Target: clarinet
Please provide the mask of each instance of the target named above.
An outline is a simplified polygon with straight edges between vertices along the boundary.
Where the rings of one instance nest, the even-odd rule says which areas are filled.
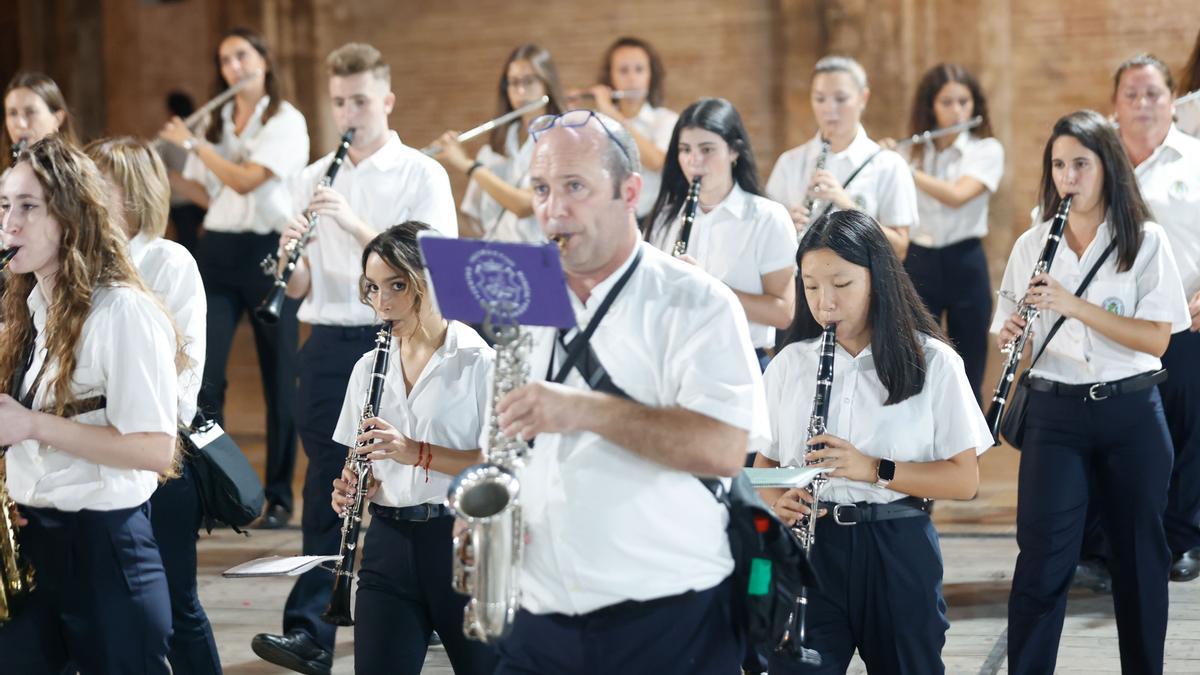
[[[28,142],[26,139],[19,139],[11,148],[10,166],[15,164],[19,157],[20,153],[24,151]]]
[[[994,440],[993,446],[1001,443],[1000,428],[1005,408],[1016,373],[1032,329],[1033,324],[1039,314],[1039,310],[1025,302],[1023,297],[1018,303],[1016,313],[1027,322],[1019,336],[1001,349],[1006,358],[1003,367],[1001,376],[995,388],[990,406],[986,415],[986,420]],[[1053,219],[1042,251],[1031,277],[1048,272],[1050,268],[1066,226],[1073,195],[1068,194],[1063,199]]]
[[[826,432],[834,370],[834,360],[836,344],[836,323],[830,323],[822,330],[817,378],[811,414],[807,430],[808,440]],[[801,592],[789,617],[789,626],[775,650],[789,653],[806,665],[821,666],[821,657],[816,650],[806,646],[806,620],[808,596],[807,587],[802,587]],[[810,488],[813,499],[809,511],[800,524],[793,527],[792,531],[801,544],[810,560],[815,539],[816,524],[820,501],[828,480],[823,472],[814,477]],[[809,452],[825,448],[823,442],[806,447]]]
[[[308,228],[300,238],[289,242],[284,253],[287,257],[285,266],[276,273],[279,265],[279,257],[273,253],[260,262],[264,274],[275,276],[275,282],[271,290],[254,313],[256,318],[267,324],[272,325],[278,322],[285,298],[286,287],[317,225],[318,215],[310,210],[307,215],[308,221]],[[318,184],[318,188],[331,186],[345,158],[356,130],[351,128],[342,136],[339,146],[325,175]]]
[[[814,173],[824,169],[831,149],[831,142],[822,136],[820,150],[814,168]],[[815,217],[814,211],[817,201],[814,197],[808,196],[804,205],[810,223]]]
[[[696,176],[689,189],[683,208],[682,225],[679,238],[674,244],[673,253],[676,257],[687,254],[688,245],[698,206],[702,176]]]
[[[339,557],[334,570],[335,578],[330,601],[320,618],[327,622],[339,626],[353,626],[354,622],[351,613],[351,590],[353,583],[353,571],[363,513],[366,505],[366,494],[371,475],[370,460],[356,451],[369,444],[357,442],[349,451],[346,460],[346,466],[352,469],[359,477],[353,503],[343,513]],[[391,339],[391,322],[385,322],[376,336],[369,390],[356,435],[360,435],[369,430],[362,422],[378,415],[389,362]]]

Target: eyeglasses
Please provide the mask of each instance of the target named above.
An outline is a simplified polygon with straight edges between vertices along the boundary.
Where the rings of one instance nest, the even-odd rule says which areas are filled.
[[[583,109],[577,109],[558,114],[545,114],[533,119],[528,128],[528,132],[535,142],[539,141],[540,136],[556,126],[568,128],[579,128],[587,125],[590,120],[594,118],[610,139],[618,148],[629,164],[634,164],[625,146],[612,132],[605,123],[603,118],[593,110]]]
[[[529,89],[540,82],[540,79],[535,75],[528,75],[523,77],[511,78],[505,78],[505,87],[508,89],[519,89],[517,88]]]

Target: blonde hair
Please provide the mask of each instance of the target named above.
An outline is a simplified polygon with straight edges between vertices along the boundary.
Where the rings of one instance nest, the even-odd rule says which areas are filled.
[[[59,265],[49,302],[49,310],[45,328],[47,361],[57,364],[57,373],[48,384],[52,406],[47,411],[61,415],[75,398],[70,388],[77,362],[76,348],[80,341],[83,326],[92,306],[94,290],[102,287],[125,286],[142,292],[158,305],[174,330],[176,342],[175,362],[177,374],[190,365],[190,359],[183,350],[184,340],[169,313],[147,288],[126,252],[127,241],[116,225],[109,211],[104,182],[95,164],[80,150],[55,134],[35,143],[20,155],[18,164],[28,163],[44,192],[48,212],[62,229],[57,256]],[[0,379],[5,391],[12,391],[24,345],[32,337],[33,323],[26,302],[36,283],[34,273],[14,274],[10,272],[0,303],[6,320],[0,330]],[[178,453],[168,475],[178,470]]]
[[[330,53],[326,60],[330,76],[349,76],[369,72],[377,79],[391,85],[390,67],[384,60],[379,50],[371,45],[363,43],[347,43]]]
[[[160,157],[148,144],[128,136],[123,137],[99,139],[88,144],[84,150],[102,172],[120,186],[124,194],[123,217],[134,234],[144,234],[152,238],[162,237],[169,221],[170,189],[165,167]]]
[[[848,74],[855,83],[860,91],[867,89],[869,85],[867,75],[861,64],[851,57],[836,55],[831,55],[820,59],[814,67],[813,78],[822,73],[828,73],[843,72]]]

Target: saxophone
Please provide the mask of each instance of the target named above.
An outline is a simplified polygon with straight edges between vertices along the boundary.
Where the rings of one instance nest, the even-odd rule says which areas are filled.
[[[831,397],[836,339],[836,323],[829,323],[821,334],[820,353],[813,404],[807,431],[808,440],[826,432]],[[821,666],[821,657],[817,651],[806,646],[806,614],[808,598],[807,587],[803,587],[789,618],[789,626],[775,650],[790,654],[806,665]],[[823,472],[814,477],[810,488],[813,499],[810,510],[801,523],[792,528],[811,562],[820,499],[829,480]],[[807,446],[808,452],[825,448],[823,444]]]
[[[35,587],[34,572],[30,564],[20,558],[20,553],[16,535],[17,527],[13,517],[13,503],[8,494],[4,479],[0,475],[0,626],[12,618],[20,603]]]
[[[340,626],[354,626],[351,610],[351,590],[353,583],[353,572],[363,514],[366,507],[366,495],[371,475],[371,463],[364,455],[358,454],[357,450],[367,443],[357,443],[349,451],[345,463],[358,475],[358,486],[353,503],[344,511],[338,560],[334,570],[335,578],[330,600],[321,617],[326,622]],[[378,416],[390,357],[391,335],[391,322],[385,322],[376,335],[374,358],[367,398],[362,411],[356,436],[366,432],[363,421]]]
[[[508,437],[501,433],[496,408],[503,397],[526,383],[529,369],[527,357],[532,345],[531,335],[501,313],[489,311],[483,329],[493,339],[496,354],[491,395],[491,411],[488,422],[488,441],[483,462],[466,469],[453,480],[448,491],[448,505],[453,514],[467,524],[467,530],[454,537],[452,585],[455,590],[470,597],[464,612],[464,634],[471,639],[491,644],[507,635],[519,606],[519,572],[524,533],[520,501],[520,486],[517,475],[530,446],[518,437]]]

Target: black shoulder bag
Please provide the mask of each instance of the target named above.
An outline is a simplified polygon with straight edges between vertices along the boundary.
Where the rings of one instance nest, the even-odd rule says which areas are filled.
[[[727,534],[735,567],[733,575],[735,586],[734,609],[736,622],[744,628],[751,643],[765,650],[775,649],[790,627],[790,614],[803,586],[817,586],[817,579],[803,549],[788,528],[760,498],[743,471],[733,478],[728,491],[719,479],[696,477],[729,511]],[[591,389],[630,400],[635,400],[612,381],[589,343],[590,338],[609,307],[640,261],[640,250],[637,258],[609,293],[585,329],[567,344],[564,338],[569,330],[560,331],[558,337],[567,354],[563,364],[552,378],[553,358],[546,377],[557,383],[563,383],[571,369],[575,367]]]
[[[260,516],[265,499],[263,487],[257,474],[236,442],[214,420],[206,420],[193,429],[180,428],[179,432],[186,452],[184,460],[190,462],[195,476],[204,526],[209,533],[222,524],[227,525],[237,532],[245,534],[242,529]]]
[[[1029,367],[1019,377],[1006,414],[1001,424],[1001,435],[1015,449],[1020,450],[1024,440],[1029,390],[1028,378],[1032,369],[1046,349],[1049,343],[1065,321],[1066,316],[1060,316],[1050,329],[1045,340],[1033,358]],[[1075,296],[1081,296],[1116,246],[1116,240],[1114,239],[1089,271],[1075,292]]]

